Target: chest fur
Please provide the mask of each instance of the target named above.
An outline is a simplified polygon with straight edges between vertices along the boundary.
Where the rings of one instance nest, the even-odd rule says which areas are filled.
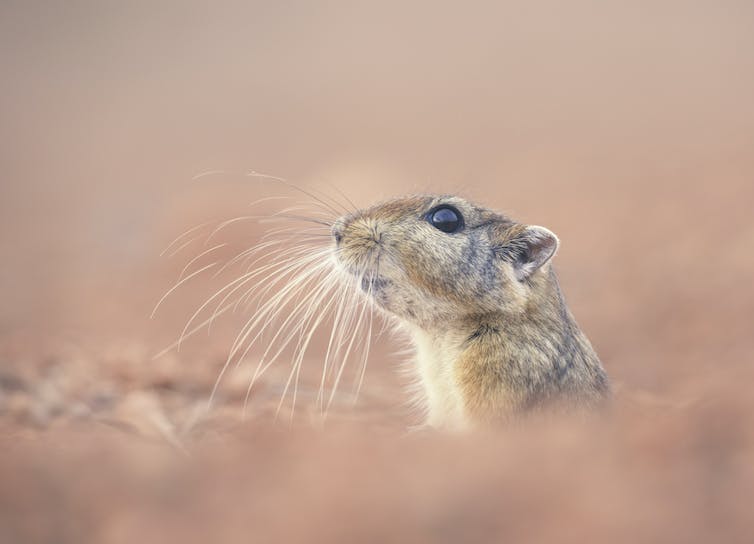
[[[414,331],[413,335],[416,351],[416,367],[419,379],[421,383],[427,412],[427,424],[433,427],[455,429],[461,429],[468,426],[468,419],[466,414],[461,390],[457,382],[457,374],[456,369],[458,361],[461,356],[461,350],[456,339],[438,335],[432,335],[422,331]]]

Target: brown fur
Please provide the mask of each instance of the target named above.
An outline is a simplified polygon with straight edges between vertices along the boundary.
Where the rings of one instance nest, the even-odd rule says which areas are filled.
[[[519,224],[506,217],[453,196],[415,196],[396,199],[338,220],[333,228],[337,241],[337,259],[351,273],[368,278],[366,291],[389,314],[397,318],[412,334],[417,350],[417,367],[426,392],[429,411],[428,424],[442,427],[462,427],[511,417],[547,406],[591,407],[609,394],[607,378],[597,356],[567,308],[550,262],[559,242],[548,229]],[[441,205],[451,205],[463,216],[465,226],[457,232],[445,233],[432,226],[426,215]]]

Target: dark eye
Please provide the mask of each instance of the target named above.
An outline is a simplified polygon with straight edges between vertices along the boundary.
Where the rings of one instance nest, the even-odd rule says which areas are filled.
[[[461,229],[463,225],[463,219],[459,211],[452,207],[448,206],[442,206],[430,212],[427,217],[428,221],[436,228],[446,233],[454,233]]]

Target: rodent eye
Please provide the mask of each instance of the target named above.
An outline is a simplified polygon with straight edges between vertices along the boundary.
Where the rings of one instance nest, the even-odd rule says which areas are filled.
[[[428,214],[427,219],[434,227],[446,233],[454,233],[461,229],[463,225],[463,219],[459,211],[450,206],[442,206],[435,209]]]

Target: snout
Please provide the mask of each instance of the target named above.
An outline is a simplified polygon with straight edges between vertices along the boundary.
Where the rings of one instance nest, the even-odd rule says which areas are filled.
[[[349,243],[374,245],[380,243],[382,238],[382,233],[378,227],[378,223],[371,218],[359,215],[355,216],[341,217],[334,222],[331,228],[331,234],[338,247],[344,240]]]
[[[331,234],[335,243],[337,260],[348,269],[354,271],[361,270],[375,260],[375,255],[380,251],[382,236],[378,222],[373,218],[362,214],[355,216],[344,216],[335,221],[331,228]]]
[[[346,225],[344,218],[338,218],[334,223],[331,228],[331,234],[337,246],[340,244],[343,238]]]

